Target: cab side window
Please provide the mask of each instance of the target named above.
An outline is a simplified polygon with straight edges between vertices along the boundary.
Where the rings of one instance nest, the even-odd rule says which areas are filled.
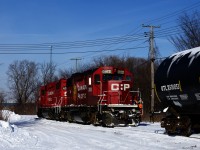
[[[45,90],[42,90],[41,93],[42,96],[46,95],[45,94]]]
[[[94,83],[96,84],[100,84],[100,75],[99,74],[95,74],[94,77]]]

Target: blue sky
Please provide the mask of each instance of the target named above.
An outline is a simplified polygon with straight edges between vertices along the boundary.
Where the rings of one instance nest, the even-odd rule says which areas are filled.
[[[84,48],[64,49],[59,49],[53,44],[64,42],[84,41],[117,37],[122,37],[129,34],[137,36],[139,35],[143,38],[143,33],[149,31],[148,27],[143,29],[142,24],[159,25],[162,27],[158,29],[155,29],[156,45],[158,46],[161,56],[162,57],[168,56],[174,52],[174,48],[168,40],[167,32],[163,32],[168,28],[172,28],[177,25],[177,20],[181,13],[176,14],[175,11],[184,10],[188,13],[192,13],[194,9],[198,11],[199,7],[195,7],[195,3],[200,6],[199,0],[0,0],[0,45],[5,44],[8,46],[14,44],[36,44],[46,43],[47,48],[45,52],[50,52],[50,46],[53,45],[53,52],[61,52],[66,54],[53,54],[53,61],[58,65],[58,69],[62,69],[70,66],[74,66],[75,62],[69,59],[78,57],[82,58],[81,63],[91,62],[94,57],[106,55],[125,55],[148,58],[148,48],[134,49],[139,46],[148,46],[147,38],[142,39],[138,41],[128,42],[120,44],[104,45]],[[0,54],[0,81],[6,82],[6,72],[9,64],[16,60],[21,60],[25,59],[32,60],[39,63],[42,62],[48,62],[50,58],[50,54],[43,55],[29,54],[24,55],[16,54]],[[66,52],[95,51],[99,51],[107,49],[112,49],[134,48],[121,51],[103,52],[98,52],[69,54]],[[26,48],[27,53],[32,52],[30,48]],[[168,14],[172,14],[170,17],[162,18]],[[1,53],[6,51],[0,47]],[[16,49],[5,49],[14,51]],[[162,20],[155,20],[160,18]]]

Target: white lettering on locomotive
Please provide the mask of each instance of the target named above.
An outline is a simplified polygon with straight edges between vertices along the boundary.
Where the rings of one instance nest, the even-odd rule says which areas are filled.
[[[112,84],[111,85],[111,90],[113,91],[117,91],[121,90],[126,91],[128,89],[130,89],[130,84],[122,84],[114,83]]]
[[[86,99],[86,93],[78,93],[78,99]]]
[[[51,91],[49,93],[48,91],[48,96],[51,95],[55,94],[53,93],[55,92]]]
[[[87,89],[87,85],[80,85],[82,86],[77,85],[77,90],[79,91],[86,90]]]
[[[102,73],[105,74],[111,74],[113,72],[110,70],[102,70]]]
[[[52,98],[48,98],[48,101],[52,101]]]

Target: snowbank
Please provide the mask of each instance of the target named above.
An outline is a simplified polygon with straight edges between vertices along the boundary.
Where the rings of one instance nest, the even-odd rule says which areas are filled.
[[[2,119],[4,120],[0,120],[0,132],[3,133],[8,132],[6,133],[14,132],[15,125],[11,125],[10,122],[17,121],[19,121],[21,117],[20,115],[15,114],[15,113],[8,110],[3,110],[1,111]]]
[[[19,121],[21,118],[21,116],[17,114],[14,113],[14,112],[7,110],[3,110],[1,111],[3,120],[10,122],[10,123]]]

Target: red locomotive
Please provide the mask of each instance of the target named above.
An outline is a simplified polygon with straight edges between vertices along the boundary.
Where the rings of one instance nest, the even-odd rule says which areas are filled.
[[[61,79],[57,82],[53,82],[41,87],[40,90],[40,97],[38,101],[38,116],[52,119],[56,119],[67,120],[70,122],[82,122],[87,124],[91,123],[95,125],[101,124],[100,125],[113,127],[114,126],[123,124],[124,125],[131,125],[138,126],[141,119],[142,111],[142,102],[139,91],[133,91],[133,75],[126,69],[111,67],[99,67],[99,68],[86,71],[82,73],[76,73],[72,75],[69,79]]]

